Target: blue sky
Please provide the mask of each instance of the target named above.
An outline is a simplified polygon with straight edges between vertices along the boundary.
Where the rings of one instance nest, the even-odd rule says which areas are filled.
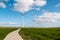
[[[40,0],[41,1],[37,0],[37,2],[35,3],[35,5],[33,5],[33,1],[31,0],[32,2],[31,3],[29,3],[30,2],[30,0],[28,1],[28,0],[24,0],[22,1],[22,0],[2,0],[0,1],[0,26],[21,26],[21,14],[26,14],[24,15],[24,24],[25,26],[35,26],[35,27],[38,26],[38,27],[59,27],[60,26],[60,16],[59,15],[60,15],[60,0]],[[26,2],[26,5],[24,4],[24,2]],[[33,5],[32,7],[29,6]],[[32,21],[33,19],[34,21]],[[3,5],[3,4],[5,4]],[[23,6],[25,6],[23,7]],[[24,7],[26,7],[24,8]],[[39,2],[38,1],[39,1]],[[21,2],[21,3],[20,3]],[[38,3],[37,3],[38,2]],[[1,4],[2,3],[2,4]],[[22,4],[23,3],[23,4]],[[32,4],[31,3],[32,3]],[[40,4],[39,4],[40,3]],[[50,15],[49,15],[50,14]],[[44,19],[43,18],[44,18]],[[53,25],[52,24],[53,24]]]

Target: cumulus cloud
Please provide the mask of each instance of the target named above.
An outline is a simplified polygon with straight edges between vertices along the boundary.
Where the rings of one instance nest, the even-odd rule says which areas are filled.
[[[0,22],[0,24],[8,24],[5,22]]]
[[[54,12],[46,12],[42,15],[41,15],[34,19],[35,22],[47,24],[45,23],[54,23],[58,22],[59,19],[60,21],[60,13]]]
[[[56,5],[54,6],[56,7],[60,7],[60,3]]]
[[[32,0],[15,0],[17,3],[14,4],[14,9],[19,12],[22,12],[23,13],[28,11],[32,9],[33,5],[38,6],[44,6],[46,4],[46,0],[45,1],[43,0],[34,0],[36,1]]]
[[[0,25],[9,24],[9,25],[13,24],[17,24],[14,22],[0,22]]]
[[[0,7],[2,8],[6,8],[6,6],[4,2],[8,2],[10,0],[0,0]]]
[[[40,10],[39,6],[38,8],[34,8],[34,9],[39,11]]]
[[[7,23],[10,24],[16,24],[18,23],[12,22]]]
[[[46,0],[37,0],[34,2],[36,6],[44,6],[46,4]]]
[[[2,2],[0,2],[0,7],[5,8],[6,8],[6,5]]]

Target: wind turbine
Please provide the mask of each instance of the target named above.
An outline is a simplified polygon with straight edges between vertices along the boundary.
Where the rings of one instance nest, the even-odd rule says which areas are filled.
[[[29,0],[31,1],[27,0],[22,0],[18,1],[20,0],[15,0],[15,2],[18,2],[14,4],[14,7],[15,11],[20,12],[21,12],[21,18],[22,16],[21,23],[21,27],[24,27],[24,16],[26,13],[24,12],[28,12],[30,10],[32,10],[30,9],[34,6],[39,6],[37,7],[44,6],[46,3],[46,1],[41,0],[43,1],[39,0]],[[40,8],[36,9],[39,10],[39,9]],[[35,9],[35,8],[34,7],[34,9]]]
[[[25,13],[21,14],[21,19],[22,17],[21,22],[21,27],[24,27],[24,15],[26,14],[23,14]]]

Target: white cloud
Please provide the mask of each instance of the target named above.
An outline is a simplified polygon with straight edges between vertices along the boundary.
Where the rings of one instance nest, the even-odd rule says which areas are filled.
[[[39,11],[40,9],[41,8],[36,8],[34,9]]]
[[[46,4],[46,0],[37,0],[34,2],[36,6],[44,6]]]
[[[0,26],[2,24],[8,24],[5,22],[0,22]]]
[[[14,25],[14,27],[18,26],[18,23],[14,22],[0,22],[0,26],[6,26],[10,27],[8,26],[13,27]]]
[[[14,4],[14,8],[15,10],[23,13],[29,10],[30,10],[30,9],[33,4],[33,0],[28,1],[30,0],[16,0],[14,1],[19,2]]]
[[[18,23],[12,22],[7,23],[10,24],[16,24]]]
[[[40,0],[42,1],[38,0],[34,1],[35,0],[15,0],[17,3],[14,4],[14,9],[19,12],[22,12],[23,13],[28,11],[31,10],[33,5],[35,4],[35,6],[44,6],[46,3],[46,1]]]
[[[2,2],[0,2],[0,7],[5,8],[6,8],[6,5]]]
[[[35,22],[46,24],[47,23],[54,23],[58,22],[59,19],[60,21],[60,13],[54,12],[45,12],[45,13],[41,15],[34,19]]]
[[[60,7],[60,3],[56,5],[54,6],[56,7]]]
[[[14,24],[18,24],[14,22],[0,22],[0,25],[9,24],[9,25]]]
[[[0,7],[2,8],[6,8],[6,7],[5,3],[2,2],[6,2],[10,0],[0,0]]]

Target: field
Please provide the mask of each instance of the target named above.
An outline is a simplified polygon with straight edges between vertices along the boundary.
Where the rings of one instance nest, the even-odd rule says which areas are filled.
[[[20,32],[19,33],[22,37],[24,40],[60,40],[60,28],[22,28]]]
[[[6,35],[12,31],[16,30],[18,28],[10,27],[0,27],[0,40],[3,40],[4,39]]]

